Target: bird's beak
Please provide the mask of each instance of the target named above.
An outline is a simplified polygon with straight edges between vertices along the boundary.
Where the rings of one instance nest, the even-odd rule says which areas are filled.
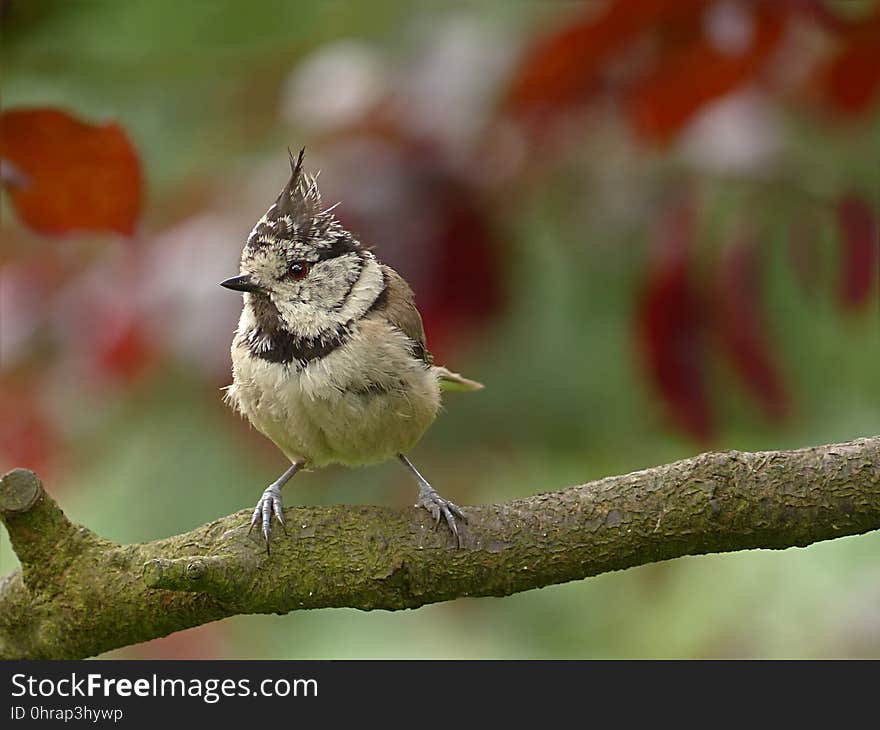
[[[263,291],[261,287],[252,280],[249,274],[244,274],[239,276],[233,277],[225,280],[220,283],[221,286],[231,290],[243,292],[249,292],[254,293]]]

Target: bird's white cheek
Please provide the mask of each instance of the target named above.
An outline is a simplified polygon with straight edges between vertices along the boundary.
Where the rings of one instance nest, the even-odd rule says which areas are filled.
[[[350,292],[341,309],[340,313],[347,321],[359,318],[364,315],[385,287],[385,279],[380,266],[374,258],[369,258],[364,264],[358,279],[353,285]]]

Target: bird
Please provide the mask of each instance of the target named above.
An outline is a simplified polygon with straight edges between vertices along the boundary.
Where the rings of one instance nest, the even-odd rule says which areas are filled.
[[[433,362],[412,289],[400,274],[384,263],[339,222],[333,211],[337,206],[323,207],[316,176],[303,172],[304,147],[295,159],[288,147],[291,175],[280,194],[251,230],[242,251],[239,274],[221,282],[221,286],[243,294],[243,306],[231,346],[232,382],[225,390],[224,401],[276,445],[291,464],[262,494],[254,508],[249,531],[258,525],[269,554],[272,516],[285,530],[281,489],[296,473],[337,464],[355,468],[396,458],[407,468],[419,487],[417,506],[428,510],[438,528],[442,518],[459,548],[463,546],[460,522],[468,521],[463,509],[440,495],[406,455],[422,437],[441,409],[441,390],[475,391],[484,386]]]

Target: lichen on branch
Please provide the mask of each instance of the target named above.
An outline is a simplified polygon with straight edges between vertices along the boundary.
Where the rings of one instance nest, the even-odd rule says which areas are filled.
[[[303,608],[340,607],[398,610],[466,596],[500,596],[680,556],[758,548],[785,548],[880,529],[880,437],[792,451],[708,453],[678,462],[501,504],[468,507],[460,550],[447,530],[436,530],[423,510],[360,506],[286,508],[287,535],[277,535],[269,556],[258,536],[248,534],[249,511],[238,512],[181,535],[143,544],[117,545],[69,521],[32,472],[15,469],[0,479],[0,514],[23,568],[0,580],[0,658],[81,658],[234,615],[249,613],[284,613]]]

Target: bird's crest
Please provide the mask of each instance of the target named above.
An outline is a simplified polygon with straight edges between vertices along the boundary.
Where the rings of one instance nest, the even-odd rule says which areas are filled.
[[[313,218],[319,214],[321,203],[320,193],[318,189],[316,176],[307,175],[302,170],[305,148],[301,149],[296,160],[288,147],[288,152],[291,169],[291,177],[275,201],[276,217],[289,216],[292,220],[303,222]]]
[[[309,175],[302,170],[305,148],[301,148],[296,159],[288,147],[291,174],[289,180],[265,215],[255,225],[247,241],[247,247],[252,249],[261,247],[280,240],[307,239],[317,233],[316,228],[323,228],[321,224],[326,212],[321,210],[321,198],[317,183],[317,176]]]

